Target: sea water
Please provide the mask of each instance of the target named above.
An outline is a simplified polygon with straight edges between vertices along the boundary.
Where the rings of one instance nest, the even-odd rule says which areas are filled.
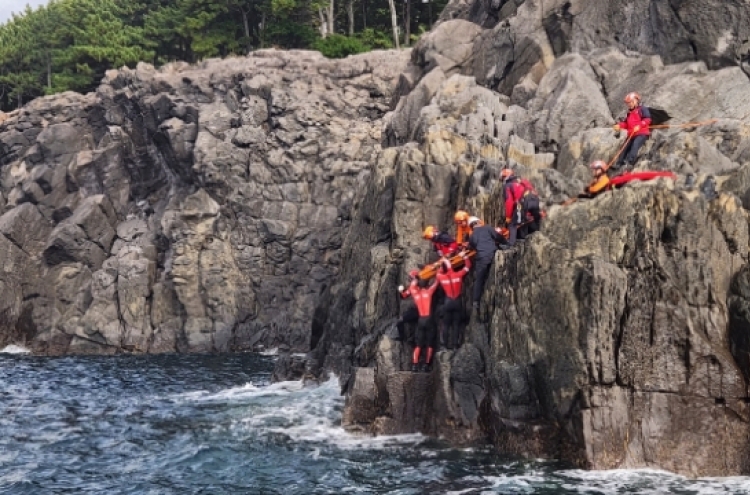
[[[199,356],[190,355],[43,358],[16,353],[0,355],[0,493],[21,494],[387,494],[699,494],[750,493],[750,478],[689,479],[665,472],[647,470],[579,471],[552,460],[528,460],[499,455],[486,445],[457,449],[442,442],[417,435],[372,438],[349,434],[340,427],[343,400],[335,377],[319,386],[305,386],[300,382],[269,383],[275,357],[251,354]]]

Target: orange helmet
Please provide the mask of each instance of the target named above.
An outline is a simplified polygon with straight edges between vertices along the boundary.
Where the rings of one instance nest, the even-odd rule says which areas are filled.
[[[463,210],[460,210],[455,213],[454,218],[454,222],[458,224],[465,222],[468,220],[469,216],[468,212],[467,212]]]
[[[600,160],[596,160],[590,164],[590,169],[593,170],[601,169],[602,170],[606,170],[607,166],[607,165],[604,161]]]
[[[632,102],[640,102],[641,98],[639,94],[636,92],[629,92],[624,98],[624,100],[626,104],[630,104]]]
[[[423,238],[431,240],[433,238],[437,231],[435,227],[430,225],[425,228],[423,232]]]
[[[501,170],[500,175],[500,176],[504,182],[505,181],[510,178],[513,174],[513,170],[509,168],[505,168]]]

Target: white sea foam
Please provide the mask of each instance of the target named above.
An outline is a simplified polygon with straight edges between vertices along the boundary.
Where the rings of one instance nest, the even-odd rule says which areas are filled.
[[[391,436],[379,436],[357,435],[343,429],[340,423],[344,400],[340,393],[338,381],[334,376],[319,385],[306,385],[301,381],[279,382],[265,386],[258,386],[247,384],[215,392],[197,391],[172,396],[172,400],[179,402],[226,403],[236,406],[245,406],[244,413],[234,421],[233,428],[254,435],[280,435],[296,442],[302,442],[332,445],[344,450],[357,449],[380,449],[395,446],[414,445],[422,442],[426,438],[419,434]]]
[[[29,354],[32,352],[24,347],[13,344],[11,344],[0,350],[0,353],[11,354]]]
[[[739,494],[750,493],[750,478],[744,477],[690,479],[667,471],[648,469],[619,469],[621,470],[598,471],[568,470],[555,472],[553,477],[562,481],[561,487],[584,494],[618,494],[624,491],[630,494],[639,495],[670,494],[677,491],[699,495]]]
[[[337,378],[333,377],[318,385],[306,385],[301,381],[280,382],[264,386],[248,384],[215,392],[199,391],[174,396],[172,400],[219,404],[224,403],[237,410],[230,425],[220,425],[216,428],[229,428],[233,434],[251,439],[277,437],[299,444],[308,444],[310,448],[309,456],[314,460],[328,455],[326,445],[342,450],[378,450],[419,446],[427,439],[421,435],[377,436],[357,435],[341,428],[341,414],[344,404]],[[543,468],[524,468],[518,473],[518,466],[498,466],[498,472],[509,472],[495,476],[474,475],[462,479],[475,487],[448,492],[454,495],[511,493],[515,494],[534,493],[540,490],[564,490],[568,493],[607,495],[625,493],[636,495],[670,494],[676,491],[698,495],[710,495],[750,493],[750,477],[702,479],[693,480],[664,471],[642,469],[638,470],[587,471],[579,470],[548,471]],[[420,448],[419,452],[425,462],[431,463],[437,452]],[[401,475],[410,479],[409,470],[419,468],[404,466]],[[342,491],[359,492],[354,486]],[[469,455],[475,449],[462,449]],[[339,459],[340,463],[347,463],[347,459]]]

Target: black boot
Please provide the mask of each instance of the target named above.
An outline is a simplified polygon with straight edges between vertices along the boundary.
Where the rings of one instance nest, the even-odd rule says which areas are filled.
[[[411,366],[411,372],[419,372],[419,365],[415,363],[414,362]]]

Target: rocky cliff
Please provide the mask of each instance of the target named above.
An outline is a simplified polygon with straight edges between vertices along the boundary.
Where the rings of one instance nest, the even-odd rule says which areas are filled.
[[[316,311],[308,369],[338,371],[348,396],[343,422],[351,428],[379,434],[420,431],[462,442],[489,437],[503,452],[565,459],[588,468],[657,467],[693,475],[726,475],[750,472],[748,369],[748,172],[750,164],[750,85],[742,51],[746,27],[731,22],[749,14],[747,2],[633,2],[629,3],[518,1],[449,4],[442,22],[414,48],[409,68],[400,77],[393,112],[385,116],[385,143],[358,203],[342,252],[342,269]],[[508,165],[533,181],[548,204],[549,216],[542,231],[511,251],[498,253],[480,311],[471,314],[462,348],[438,353],[432,373],[406,373],[411,347],[390,338],[400,309],[394,286],[405,281],[407,271],[430,258],[430,245],[419,238],[422,226],[433,223],[448,229],[455,209],[468,209],[492,224],[498,219],[502,197],[497,172]],[[565,208],[553,205],[584,187],[591,159],[611,159],[623,142],[608,127],[624,112],[622,97],[632,89],[641,92],[646,104],[667,109],[677,122],[718,121],[698,128],[657,130],[642,151],[638,168],[678,171],[679,180],[635,185]]]
[[[502,452],[566,459],[587,468],[659,467],[695,476],[749,473],[750,283],[747,212],[750,207],[750,85],[747,47],[750,6],[743,0],[601,2],[597,0],[456,0],[448,5],[439,24],[409,52],[381,52],[332,62],[309,52],[260,51],[241,59],[110,72],[97,93],[40,98],[0,124],[0,291],[0,343],[24,343],[40,353],[224,351],[273,346],[309,352],[303,363],[285,355],[275,376],[340,374],[347,398],[344,425],[372,433],[422,432],[464,442],[490,438]],[[480,311],[470,315],[462,348],[438,353],[432,373],[404,373],[411,347],[390,338],[401,307],[395,289],[409,270],[429,258],[430,247],[419,235],[426,223],[449,227],[456,208],[468,209],[494,224],[500,213],[499,169],[509,166],[533,181],[550,212],[542,231],[514,249],[497,255]],[[668,109],[675,122],[718,120],[707,126],[656,131],[641,152],[638,168],[676,170],[679,180],[635,185],[565,208],[553,206],[583,188],[591,159],[610,159],[623,143],[608,127],[623,113],[622,96],[639,90],[647,104]]]
[[[109,72],[98,91],[84,96],[70,93],[36,100],[0,124],[0,244],[3,262],[0,274],[0,344],[23,343],[40,353],[207,352],[282,346],[302,352],[309,348],[310,322],[319,296],[340,268],[340,248],[358,185],[370,174],[369,165],[380,149],[381,117],[388,109],[396,76],[404,70],[409,52],[381,52],[334,62],[315,52],[281,52],[269,50],[241,59],[209,60],[196,67],[176,63],[157,71],[147,65]]]

